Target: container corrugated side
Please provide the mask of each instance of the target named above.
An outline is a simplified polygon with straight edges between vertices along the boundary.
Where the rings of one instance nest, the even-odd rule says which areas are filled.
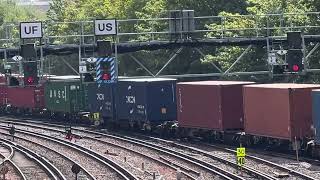
[[[177,100],[179,126],[183,127],[222,131],[229,130],[236,130],[243,129],[243,108],[242,85],[252,84],[254,82],[244,82],[222,81],[201,81],[197,82],[177,83]]]
[[[99,86],[96,84],[90,84],[88,87],[88,91],[90,92],[88,95],[88,105],[90,112],[94,113],[98,112],[102,113],[103,117],[114,118],[115,113],[114,110],[114,104],[113,91],[114,85],[108,85],[110,84],[105,85],[101,85]]]
[[[144,80],[134,81],[126,80],[124,81],[119,81],[117,86],[115,95],[116,97],[116,106],[117,118],[119,119],[139,121],[145,122],[146,121],[154,123],[160,123],[163,121],[172,120],[176,120],[176,111],[175,88],[176,80],[163,80],[142,81]]]
[[[220,113],[220,94],[219,89],[212,86],[198,85],[193,85],[178,83],[177,86],[177,104],[178,118],[179,126],[183,127],[205,129],[209,130],[216,129],[222,129],[222,123]]]
[[[313,90],[312,95],[313,104],[312,108],[313,112],[313,126],[315,134],[315,140],[316,144],[320,144],[320,91],[318,90]]]
[[[301,139],[307,136],[311,136],[312,112],[311,92],[313,88],[318,88],[312,85],[308,86],[308,85],[273,84],[272,85],[246,86],[244,88],[244,101],[245,123],[245,129],[246,133],[253,135],[282,139],[291,140],[295,138]]]
[[[7,92],[8,86],[4,84],[1,84],[0,87],[0,105],[6,105],[7,103]]]
[[[78,81],[50,81],[45,84],[45,94],[46,106],[50,111],[71,113],[76,112],[77,112],[83,108],[82,106],[83,98],[83,94],[80,93],[80,82]]]
[[[30,86],[32,87],[8,87],[7,92],[7,103],[10,104],[15,107],[22,108],[44,108],[44,103],[43,86],[38,87],[34,86]]]
[[[150,122],[158,124],[167,121],[177,120],[177,116],[176,95],[176,82],[175,80],[172,80],[168,81],[164,81],[150,82],[148,83],[147,92],[147,118]]]

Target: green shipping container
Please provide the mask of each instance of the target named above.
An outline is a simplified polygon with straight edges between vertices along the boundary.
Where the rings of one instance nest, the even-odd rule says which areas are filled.
[[[45,105],[47,109],[54,112],[71,113],[75,113],[88,110],[87,101],[87,93],[88,93],[87,89],[88,84],[83,84],[83,90],[81,90],[80,84],[80,80],[62,80],[64,81],[59,80],[56,80],[52,81],[48,81],[45,85]]]

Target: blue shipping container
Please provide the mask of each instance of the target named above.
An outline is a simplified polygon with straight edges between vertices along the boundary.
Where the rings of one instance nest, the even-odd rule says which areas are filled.
[[[114,110],[114,102],[113,93],[114,85],[108,84],[103,84],[99,86],[95,83],[89,85],[88,90],[88,104],[90,112],[94,113],[98,112],[102,114],[103,117],[108,118],[114,118],[115,113]]]
[[[176,120],[176,86],[176,79],[151,78],[149,79],[125,79],[118,81],[117,89],[115,94],[116,98],[116,106],[117,118],[121,120],[130,120],[150,123],[153,124],[159,124],[165,121],[169,121]]]
[[[315,129],[316,133],[315,136],[315,140],[316,144],[320,144],[320,90],[314,90],[312,91],[313,107],[313,125]]]

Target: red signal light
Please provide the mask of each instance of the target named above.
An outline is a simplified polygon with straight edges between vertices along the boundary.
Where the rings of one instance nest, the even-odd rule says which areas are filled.
[[[300,69],[298,65],[293,65],[292,67],[293,71],[297,72],[298,70],[299,72],[299,68]]]
[[[102,77],[103,80],[110,80],[110,75],[108,73],[104,73]]]
[[[34,82],[34,81],[33,77],[28,77],[27,80],[28,83],[31,84]]]

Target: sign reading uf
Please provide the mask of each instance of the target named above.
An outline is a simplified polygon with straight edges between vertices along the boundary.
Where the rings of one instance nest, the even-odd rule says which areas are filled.
[[[20,38],[24,39],[29,38],[41,38],[43,37],[42,26],[42,22],[21,22],[20,25]]]
[[[110,19],[112,20],[95,20],[95,35],[116,35],[117,33],[116,20],[114,19]]]

